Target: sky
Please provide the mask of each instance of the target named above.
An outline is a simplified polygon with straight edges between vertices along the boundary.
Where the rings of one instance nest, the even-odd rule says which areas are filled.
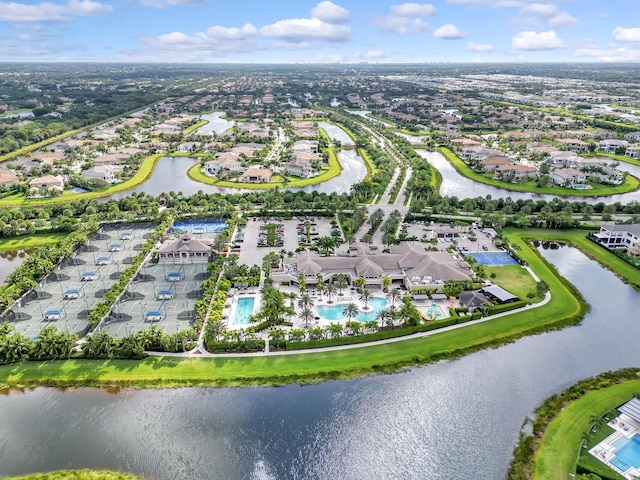
[[[30,61],[147,62],[180,63],[313,63],[358,62],[381,63],[468,62],[640,62],[640,0],[434,0],[429,3],[405,3],[383,0],[112,0],[75,0],[0,2],[0,62]]]

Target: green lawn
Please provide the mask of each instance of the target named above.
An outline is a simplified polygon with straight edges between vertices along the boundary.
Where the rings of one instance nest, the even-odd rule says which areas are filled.
[[[599,390],[589,392],[563,409],[548,425],[536,456],[534,479],[544,480],[553,479],[571,479],[570,475],[574,470],[582,441],[582,435],[591,428],[590,416],[599,417],[633,397],[634,393],[640,391],[640,380],[622,383]]]
[[[199,128],[203,126],[208,124],[210,122],[207,120],[201,120],[201,121],[195,124],[190,126],[183,131],[184,134],[187,135],[193,132]]]
[[[37,233],[33,235],[7,238],[0,238],[0,251],[17,250],[28,248],[33,248],[56,243],[58,241],[63,237],[67,235],[66,233],[58,232],[54,233]]]
[[[640,189],[640,180],[631,175],[627,174],[624,184],[617,186],[613,186],[595,185],[592,189],[586,190],[577,190],[554,186],[550,187],[537,187],[533,181],[525,183],[513,183],[501,181],[473,171],[470,167],[453,152],[449,149],[443,147],[438,149],[459,173],[465,177],[477,182],[513,191],[519,191],[562,196],[580,196],[584,197],[599,196],[606,196],[631,192]]]
[[[491,274],[496,274],[492,281],[511,293],[523,300],[527,300],[527,294],[530,293],[536,294],[536,282],[524,268],[518,265],[507,265],[495,267],[484,267],[488,279]],[[540,297],[536,296],[530,301],[535,302],[541,301]]]

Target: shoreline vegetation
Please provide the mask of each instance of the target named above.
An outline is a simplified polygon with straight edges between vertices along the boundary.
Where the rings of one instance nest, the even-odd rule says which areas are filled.
[[[625,369],[614,372],[607,372],[581,381],[562,392],[549,398],[535,410],[536,418],[532,423],[533,430],[531,435],[522,435],[515,449],[507,479],[512,480],[539,480],[569,478],[575,475],[578,456],[585,434],[591,430],[594,418],[599,418],[631,398],[640,390],[640,369]]]
[[[625,181],[622,185],[616,186],[598,186],[592,189],[584,190],[569,189],[562,187],[538,187],[528,184],[517,184],[506,182],[492,178],[488,178],[481,174],[475,172],[451,150],[445,147],[439,147],[437,150],[444,156],[460,175],[471,180],[476,182],[511,191],[526,192],[537,194],[548,194],[560,196],[592,197],[609,196],[632,192],[640,189],[640,180],[629,174],[626,175]]]
[[[365,374],[391,372],[406,367],[459,357],[479,350],[512,342],[524,336],[561,328],[579,323],[589,308],[575,287],[557,273],[554,267],[548,263],[530,243],[541,236],[538,231],[507,229],[505,233],[518,254],[549,287],[551,299],[547,304],[536,309],[516,313],[459,329],[441,332],[435,331],[428,336],[361,348],[285,355],[274,354],[227,358],[221,357],[205,358],[150,357],[140,361],[118,360],[74,360],[39,362],[25,362],[0,367],[0,386],[5,388],[45,386],[62,387],[82,386],[105,387],[151,387],[277,385],[292,383],[306,384],[331,379],[350,378]],[[603,250],[592,256],[609,267],[618,260],[612,253]],[[640,283],[636,272],[628,283]],[[585,247],[574,239],[573,244],[581,250]],[[548,241],[555,241],[554,232],[549,232]],[[557,240],[562,241],[564,236],[558,235]]]

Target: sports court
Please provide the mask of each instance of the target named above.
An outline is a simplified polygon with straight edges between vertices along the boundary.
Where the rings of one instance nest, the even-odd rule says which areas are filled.
[[[208,278],[207,263],[164,264],[151,261],[144,264],[139,273],[129,284],[121,298],[113,307],[104,328],[118,339],[155,325],[168,333],[172,333],[189,328],[195,319],[195,302],[202,298],[202,282]]]
[[[477,265],[493,266],[516,265],[518,264],[508,253],[504,252],[484,252],[482,253],[465,253],[465,256],[470,257],[474,259]]]
[[[12,323],[19,332],[31,337],[36,337],[43,328],[49,325],[54,325],[59,329],[83,335],[89,331],[88,314],[103,297],[105,292],[116,282],[121,272],[131,264],[132,258],[138,254],[147,238],[154,232],[155,224],[115,224],[105,226],[84,245],[75,251],[72,256],[59,265],[30,292],[14,305],[4,319]]]

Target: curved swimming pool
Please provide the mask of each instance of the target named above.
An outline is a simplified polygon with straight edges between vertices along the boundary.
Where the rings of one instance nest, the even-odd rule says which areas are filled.
[[[387,303],[386,299],[379,297],[372,297],[368,303],[370,309],[366,311],[359,309],[359,313],[354,319],[360,322],[365,322],[375,320],[378,312],[386,307]],[[316,308],[318,314],[323,320],[335,321],[344,320],[347,318],[342,313],[344,308],[348,303],[346,302],[330,305],[321,305]]]

